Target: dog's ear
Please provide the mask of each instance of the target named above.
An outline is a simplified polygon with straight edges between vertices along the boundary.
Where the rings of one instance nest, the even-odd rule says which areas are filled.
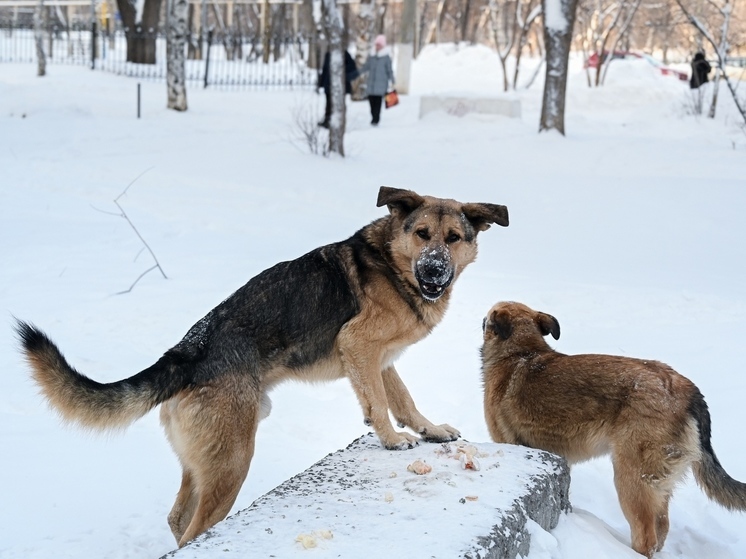
[[[490,317],[490,326],[493,332],[503,339],[506,340],[513,334],[513,327],[510,315],[506,310],[495,310]]]
[[[551,334],[554,339],[558,340],[560,336],[560,325],[556,318],[546,313],[538,312],[534,319],[542,335],[545,336]]]
[[[391,213],[400,213],[403,215],[407,215],[424,203],[424,198],[411,190],[401,189],[385,186],[381,186],[378,194],[377,207],[386,205]]]
[[[509,224],[508,210],[506,206],[486,203],[467,203],[462,206],[462,211],[466,217],[478,232],[487,230],[493,222],[506,228]]]

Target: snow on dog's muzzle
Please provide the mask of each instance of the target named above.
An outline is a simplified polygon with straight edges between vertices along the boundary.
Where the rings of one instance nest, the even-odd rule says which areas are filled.
[[[414,266],[414,272],[422,297],[428,300],[434,301],[441,297],[454,278],[454,268],[452,264],[448,248],[443,246],[437,247],[428,247],[424,248]]]

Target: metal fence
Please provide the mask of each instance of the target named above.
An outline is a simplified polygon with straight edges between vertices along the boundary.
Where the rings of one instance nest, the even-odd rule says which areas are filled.
[[[307,66],[309,44],[302,36],[274,37],[270,41],[272,53],[267,62],[263,62],[262,41],[256,36],[222,34],[211,31],[200,37],[189,37],[187,43],[186,77],[187,85],[192,87],[241,88],[307,88],[317,85],[317,70]],[[156,55],[154,64],[138,64],[127,61],[127,30],[119,29],[112,32],[98,32],[95,27],[50,25],[45,31],[43,41],[48,63],[78,65],[144,80],[166,80],[166,37],[161,33],[154,33]],[[0,63],[7,62],[34,63],[36,59],[34,30],[28,26],[0,22]],[[146,32],[136,31],[132,33],[144,37]],[[200,52],[199,58],[194,57],[193,52]]]

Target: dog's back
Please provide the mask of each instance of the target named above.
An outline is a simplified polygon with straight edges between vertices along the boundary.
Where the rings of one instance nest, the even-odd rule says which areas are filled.
[[[571,462],[583,461],[610,452],[613,446],[634,435],[636,428],[647,432],[659,425],[666,425],[663,437],[668,437],[686,421],[690,395],[695,386],[664,363],[604,355],[564,355],[548,348],[545,352],[534,352],[530,355],[518,353],[498,359],[492,359],[486,349],[483,370],[485,393],[485,412],[493,438],[544,449],[563,455]],[[670,428],[672,416],[676,420]]]

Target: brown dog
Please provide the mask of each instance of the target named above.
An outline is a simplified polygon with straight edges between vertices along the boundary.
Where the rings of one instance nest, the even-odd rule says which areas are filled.
[[[181,488],[167,520],[180,547],[226,517],[250,468],[258,422],[270,411],[269,390],[284,380],[323,381],[348,377],[362,407],[364,417],[387,449],[405,449],[417,444],[418,438],[408,433],[395,431],[389,419],[389,409],[396,420],[428,441],[451,441],[460,433],[448,425],[434,425],[419,412],[393,364],[404,349],[428,335],[445,313],[454,281],[477,255],[477,234],[495,224],[508,226],[507,208],[495,204],[466,203],[420,195],[408,190],[380,187],[377,206],[388,206],[389,214],[364,227],[347,240],[321,247],[295,260],[280,263],[256,276],[194,325],[183,339],[150,367],[132,377],[109,384],[101,384],[75,371],[48,337],[33,326],[18,322],[18,332],[34,378],[49,402],[67,420],[98,430],[123,428],[161,403],[161,423],[183,467]]]
[[[668,503],[675,486],[691,465],[696,480],[708,497],[731,510],[746,510],[746,485],[733,479],[725,472],[715,455],[710,442],[710,416],[702,394],[692,382],[663,363],[608,355],[565,355],[552,350],[543,338],[550,333],[557,340],[560,334],[559,323],[553,316],[535,311],[520,303],[502,302],[493,306],[483,323],[484,343],[482,348],[485,416],[493,441],[531,446],[559,454],[572,463],[586,460],[599,455],[611,454],[614,470],[614,480],[622,510],[631,527],[632,545],[635,551],[649,557],[662,548],[669,529]]]

